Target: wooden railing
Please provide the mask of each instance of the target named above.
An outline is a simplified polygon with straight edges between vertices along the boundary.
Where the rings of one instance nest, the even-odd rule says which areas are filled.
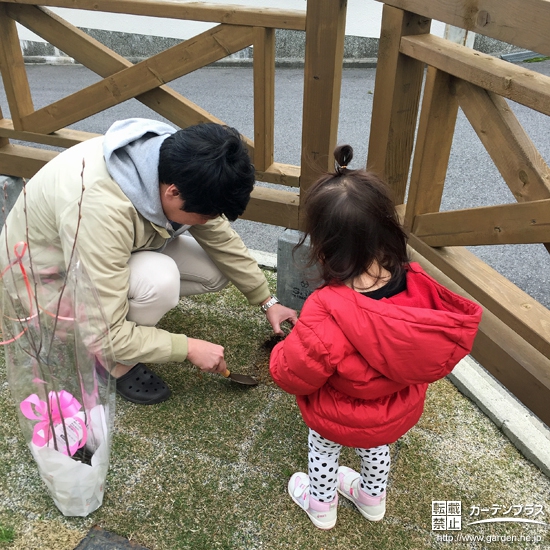
[[[0,64],[12,120],[0,117],[0,174],[29,177],[57,153],[32,147],[10,144],[9,139],[64,147],[68,147],[95,135],[66,129],[72,124],[129,99],[135,98],[178,126],[183,127],[203,122],[223,122],[168,87],[167,83],[249,46],[254,45],[254,139],[245,138],[256,168],[256,178],[260,181],[305,189],[319,173],[328,169],[336,139],[344,38],[345,2],[326,0],[311,2],[306,11],[288,11],[273,9],[258,9],[202,3],[178,3],[155,0],[96,0],[92,2],[67,0],[23,1],[0,1]],[[151,57],[135,65],[47,9],[52,6],[107,12],[220,23],[211,29]],[[306,31],[306,46],[302,154],[304,168],[276,162],[274,156],[275,28]],[[34,109],[15,22],[26,27],[102,77],[100,81],[41,109]],[[256,187],[244,218],[292,228],[299,228],[299,193],[264,187]]]
[[[518,288],[463,247],[479,245],[550,243],[550,170],[507,103],[507,98],[545,114],[550,114],[550,77],[445,40],[430,34],[431,18],[550,56],[550,3],[546,0],[478,0],[473,9],[470,1],[404,0],[385,0],[368,155],[368,168],[381,173],[391,184],[399,203],[408,200],[403,209],[405,226],[409,233],[413,257],[442,282],[481,303],[484,308],[484,316],[472,355],[546,423],[550,420],[550,311]],[[439,212],[457,116],[459,107],[464,112],[518,203]],[[422,83],[425,87],[420,108]],[[470,186],[483,184],[472,180]]]

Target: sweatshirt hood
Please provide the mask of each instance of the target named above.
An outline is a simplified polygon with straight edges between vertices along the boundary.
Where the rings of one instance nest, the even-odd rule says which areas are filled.
[[[108,172],[141,215],[149,221],[172,232],[173,228],[163,212],[160,196],[158,169],[160,147],[165,139],[177,130],[167,124],[149,119],[133,118],[115,122],[108,130],[104,136],[103,151]]]

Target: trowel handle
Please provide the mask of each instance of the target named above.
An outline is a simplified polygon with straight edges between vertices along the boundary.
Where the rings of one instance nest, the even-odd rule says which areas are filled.
[[[229,370],[229,369],[226,368],[224,372],[221,373],[223,376],[227,378],[230,377],[231,373]]]

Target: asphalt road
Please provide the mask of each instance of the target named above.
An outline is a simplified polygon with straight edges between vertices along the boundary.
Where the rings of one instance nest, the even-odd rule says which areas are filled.
[[[512,195],[465,117],[459,113],[442,204],[442,210],[515,202]],[[217,117],[249,137],[253,137],[253,85],[251,68],[207,67],[170,83],[172,87]],[[498,246],[470,248],[474,253],[544,305],[550,309],[550,255],[542,245],[502,245]],[[351,166],[357,168],[365,165],[369,138],[375,69],[350,69],[343,71],[342,93],[338,142],[351,144],[355,151],[355,158]],[[300,157],[303,89],[303,70],[285,68],[276,70],[275,109],[276,124],[275,161],[298,165]],[[40,108],[99,80],[98,76],[81,66],[67,65],[27,65],[28,73],[35,108]],[[131,100],[77,123],[72,128],[103,134],[115,120],[133,117],[163,118],[136,100]],[[277,253],[277,243],[283,228],[241,220],[233,224],[249,248],[273,253]],[[511,105],[546,162],[550,164],[550,133],[548,129],[548,117],[516,104]],[[550,76],[550,60],[525,66]],[[0,88],[0,106],[5,116],[10,115],[4,90]]]

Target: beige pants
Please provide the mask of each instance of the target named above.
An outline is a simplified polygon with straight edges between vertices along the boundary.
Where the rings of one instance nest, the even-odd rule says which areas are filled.
[[[177,305],[180,297],[218,291],[222,289],[228,284],[228,280],[215,265],[194,238],[189,235],[181,235],[167,245],[163,252],[143,251],[133,253],[129,261],[130,272],[129,291],[129,310],[127,319],[140,325],[155,326],[164,314]]]

